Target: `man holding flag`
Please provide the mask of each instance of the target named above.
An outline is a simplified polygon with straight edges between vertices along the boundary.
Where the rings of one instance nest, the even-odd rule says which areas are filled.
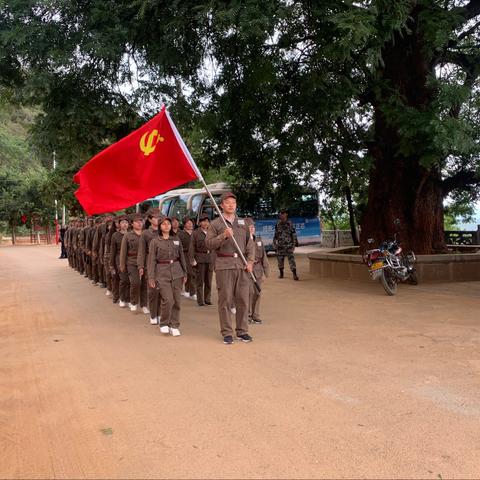
[[[230,253],[234,253],[243,264],[242,271],[247,273],[259,288],[252,271],[254,249],[247,246],[249,240],[244,240],[246,229],[237,230],[237,224],[227,223],[206,184],[177,129],[164,106],[159,113],[144,125],[123,139],[99,153],[80,169],[74,177],[74,182],[81,184],[75,194],[82,206],[89,215],[115,211],[128,207],[183,184],[196,179],[201,181],[220,217],[218,221],[222,223],[227,233],[217,231],[219,235],[228,235]],[[244,341],[251,340],[241,322],[241,327],[237,326],[237,336]],[[221,317],[222,331],[228,330],[225,318]],[[240,246],[235,236],[240,235]],[[235,219],[236,204],[232,214]],[[248,303],[248,287],[246,299]],[[244,256],[247,252],[248,260]],[[242,289],[244,280],[242,275]]]

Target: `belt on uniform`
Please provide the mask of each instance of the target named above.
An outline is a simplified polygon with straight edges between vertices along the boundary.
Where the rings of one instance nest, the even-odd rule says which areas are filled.
[[[227,257],[236,258],[238,257],[238,253],[217,253],[217,257]]]
[[[174,264],[172,263],[177,262],[179,261],[178,257],[177,259],[169,260],[158,260],[157,263],[160,264]]]
[[[130,257],[132,257],[137,256],[137,252],[129,252],[128,255]]]
[[[197,253],[202,253],[207,254],[211,252],[207,250],[206,250],[196,250]],[[221,256],[223,255],[218,254]]]

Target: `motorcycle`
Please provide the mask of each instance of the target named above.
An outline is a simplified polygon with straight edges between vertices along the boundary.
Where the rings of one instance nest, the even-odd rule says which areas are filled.
[[[397,284],[400,282],[407,282],[414,285],[418,284],[417,274],[415,265],[416,261],[415,255],[412,251],[404,253],[398,239],[398,234],[395,232],[393,240],[384,241],[378,248],[367,250],[363,256],[363,260],[369,268],[369,272],[373,280],[379,280],[388,295],[395,295],[397,290]],[[397,219],[394,223],[398,229],[401,222]],[[373,244],[374,239],[370,238],[367,243]]]

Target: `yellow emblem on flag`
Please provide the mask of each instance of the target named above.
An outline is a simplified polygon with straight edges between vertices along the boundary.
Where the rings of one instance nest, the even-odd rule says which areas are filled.
[[[158,130],[154,129],[153,131],[149,132],[145,132],[140,141],[140,148],[146,157],[147,156],[154,152],[158,143],[164,141],[164,137],[160,136]]]

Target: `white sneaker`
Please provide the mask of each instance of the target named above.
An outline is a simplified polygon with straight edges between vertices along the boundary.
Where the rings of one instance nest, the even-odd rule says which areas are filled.
[[[190,296],[189,292],[183,292],[183,296],[186,298],[190,298]]]
[[[180,336],[181,334],[179,329],[175,328],[170,328],[169,330],[171,335],[175,337],[176,336]]]
[[[137,311],[137,305],[129,304],[130,311],[135,312]]]
[[[197,300],[197,295],[195,294],[189,297],[191,298],[191,299],[195,301]]]
[[[112,292],[108,290],[107,289],[105,294],[107,297],[112,295]]]
[[[120,300],[118,304],[120,308],[124,308],[128,305],[126,303]]]
[[[171,329],[167,326],[161,326],[160,328],[160,332],[163,334],[169,334],[170,330]]]
[[[230,309],[231,313],[235,315],[236,313],[236,309],[237,308],[233,307],[231,308]]]
[[[157,317],[152,318],[151,316],[150,320],[150,324],[153,325],[157,325],[158,323]]]
[[[144,306],[143,308],[142,306],[142,312],[145,314],[149,314],[150,312],[148,308]]]

